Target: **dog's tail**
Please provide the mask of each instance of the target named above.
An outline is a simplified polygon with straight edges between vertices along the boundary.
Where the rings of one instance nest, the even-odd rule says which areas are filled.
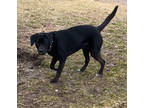
[[[97,29],[100,31],[102,31],[105,27],[112,19],[115,15],[117,11],[118,7],[118,5],[116,6],[115,7],[111,14],[108,16],[107,17],[103,23],[101,25],[97,26]]]

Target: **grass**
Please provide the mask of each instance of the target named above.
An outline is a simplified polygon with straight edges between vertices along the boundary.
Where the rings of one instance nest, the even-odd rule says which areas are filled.
[[[110,0],[106,2],[95,0],[18,0],[18,38],[17,36],[18,42],[18,99],[17,103],[19,108],[60,108],[122,108],[126,108],[127,104],[127,70],[127,60],[126,62],[127,54],[127,40],[126,36],[127,31],[126,8],[126,4],[115,2],[110,2]],[[100,67],[99,63],[94,61],[92,57],[85,73],[80,73],[76,71],[82,66],[84,62],[84,58],[81,51],[79,51],[74,54],[67,59],[63,72],[60,78],[60,81],[56,84],[51,84],[50,81],[54,76],[55,72],[50,69],[49,66],[52,57],[46,55],[44,56],[38,56],[37,52],[35,48],[30,46],[30,42],[29,38],[33,33],[42,32],[42,31],[46,32],[68,28],[72,26],[83,24],[87,24],[98,25],[102,23],[105,18],[113,9],[116,4],[120,5],[118,11],[116,15],[109,25],[105,28],[102,34],[104,42],[102,50],[102,56],[106,61],[106,65],[104,70],[104,74],[103,78],[97,78],[95,75]]]

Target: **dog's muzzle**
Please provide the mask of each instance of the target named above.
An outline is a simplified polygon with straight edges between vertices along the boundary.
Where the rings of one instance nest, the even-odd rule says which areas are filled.
[[[45,55],[45,52],[43,51],[38,51],[38,54],[41,55]]]

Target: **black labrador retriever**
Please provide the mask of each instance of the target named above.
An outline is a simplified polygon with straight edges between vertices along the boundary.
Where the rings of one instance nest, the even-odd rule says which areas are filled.
[[[81,49],[82,49],[85,59],[85,63],[80,70],[82,72],[85,70],[90,60],[89,55],[90,52],[91,56],[101,64],[101,67],[98,73],[100,76],[103,74],[104,64],[105,66],[105,62],[101,57],[100,52],[102,45],[102,41],[103,43],[102,37],[100,33],[105,27],[112,19],[115,15],[117,11],[118,7],[117,5],[112,12],[105,20],[102,24],[96,27],[95,27],[91,25],[81,25],[73,27],[68,29],[46,33],[37,33],[31,36],[30,38],[31,42],[31,47],[35,42],[35,45],[40,55],[43,55],[47,53],[53,57],[50,66],[50,68],[57,71],[55,78],[50,81],[54,83],[57,82],[60,76],[62,71],[67,57],[72,54]],[[59,65],[57,70],[55,67],[55,65],[58,60],[59,61]]]

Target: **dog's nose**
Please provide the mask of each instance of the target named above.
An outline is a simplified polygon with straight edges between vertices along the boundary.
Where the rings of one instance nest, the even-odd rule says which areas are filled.
[[[39,50],[39,53],[43,53],[43,51],[41,50]]]
[[[44,53],[44,51],[39,49],[39,51],[38,51],[40,55]]]

